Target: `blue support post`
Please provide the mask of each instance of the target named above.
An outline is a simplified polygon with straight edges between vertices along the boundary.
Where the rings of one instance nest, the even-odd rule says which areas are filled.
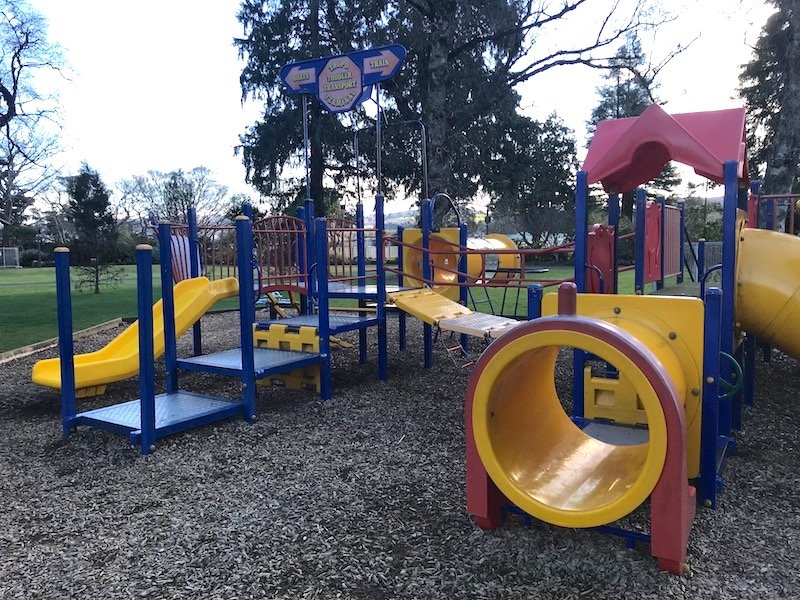
[[[663,289],[665,284],[665,272],[666,238],[666,210],[665,212],[666,201],[664,197],[659,197],[657,201],[660,212],[660,229],[659,233],[660,237],[660,268],[659,279],[656,284],[656,289]]]
[[[775,230],[776,199],[772,198],[767,198],[766,209],[767,212],[766,217],[766,229],[773,231]]]
[[[748,224],[751,227],[761,227],[761,223],[757,221],[759,221],[759,215],[761,211],[760,195],[761,195],[761,181],[752,181],[750,184],[750,192],[756,199],[756,216],[757,222]],[[747,211],[749,212],[749,205]]]
[[[703,378],[700,459],[700,483],[698,487],[699,501],[706,507],[715,508],[718,483],[717,477],[718,467],[718,448],[720,443],[719,416],[720,403],[719,398],[720,346],[720,326],[722,294],[718,288],[708,288],[705,297]]]
[[[724,191],[723,212],[722,274],[721,279],[722,298],[721,319],[721,340],[720,345],[721,351],[731,355],[734,355],[735,325],[734,303],[736,294],[735,283],[736,248],[736,222],[738,203],[738,161],[726,161],[723,166]],[[733,413],[729,410],[723,410],[724,416],[721,433],[729,436]],[[721,377],[726,380],[730,381],[733,373],[731,366],[727,362],[722,365]],[[741,402],[740,397],[731,398],[732,403]]]
[[[733,426],[737,429],[741,429],[742,417],[742,403],[749,405],[753,405],[754,391],[753,381],[755,366],[753,354],[755,350],[753,336],[747,336],[736,350],[735,356],[741,367],[744,379],[742,386],[734,401]],[[737,208],[745,213],[748,213],[748,188],[743,187],[739,187],[737,195]],[[753,362],[749,367],[748,362]],[[756,190],[759,186],[756,182]]]
[[[328,284],[328,243],[326,219],[322,217],[316,219],[315,228],[315,241],[317,269],[318,319],[319,351],[324,363],[320,366],[320,392],[322,401],[328,401],[331,397],[331,372],[330,349],[329,305]]]
[[[588,185],[587,181],[588,173],[581,171],[577,174],[575,199],[576,211],[574,269],[575,281],[578,293],[582,293],[586,291],[586,270],[585,266],[588,260],[587,249],[588,219]]]
[[[744,403],[750,406],[754,406],[755,372],[755,359],[757,351],[757,344],[756,336],[752,334],[747,334],[744,343],[744,348],[745,356],[743,373],[744,375],[744,387],[743,389]]]
[[[155,377],[153,337],[153,321],[152,310],[153,300],[152,277],[152,247],[145,243],[136,247],[138,320],[139,336],[139,377],[140,399],[140,450],[142,455],[146,455],[155,450],[155,433],[156,425],[155,402]]]
[[[384,261],[384,196],[379,193],[376,197],[375,211],[376,215],[376,263],[377,303],[376,310],[378,323],[377,327],[378,345],[378,376],[380,380],[388,380],[388,348],[386,314],[386,277]]]
[[[645,282],[646,242],[646,194],[645,190],[641,188],[637,188],[635,195],[635,205],[636,209],[635,220],[635,244],[634,248],[635,278],[635,294],[645,294]]]
[[[172,273],[172,261],[171,252],[167,252],[160,255],[160,267],[162,295],[162,309],[164,329],[166,384],[166,393],[175,393],[178,388],[178,374],[176,364],[177,358],[173,284]],[[169,248],[170,225],[161,223],[158,228],[159,248]]]
[[[298,238],[298,271],[307,275],[306,287],[306,294],[301,294],[299,312],[305,314],[310,312],[309,307],[311,306],[310,297],[312,285],[311,282],[309,246],[308,241],[309,231],[307,221],[305,217],[306,212],[304,207],[299,207],[296,212],[296,217],[304,222],[305,231],[304,236]]]
[[[196,209],[192,206],[187,211],[187,218],[189,235],[190,269],[191,278],[195,278],[200,276],[200,261],[199,259],[200,247],[196,214]],[[198,356],[202,354],[202,337],[200,320],[192,326],[193,350],[193,355]],[[159,241],[160,248],[169,250],[169,239],[167,239],[167,244],[165,247],[162,241]],[[212,277],[217,276],[214,273]]]
[[[432,204],[430,200],[426,199],[421,202],[422,254],[422,270],[423,280],[426,282],[432,281],[432,277],[429,251],[430,235],[432,227]],[[431,368],[433,363],[433,330],[431,325],[425,323],[423,326],[423,341],[424,363],[424,368]]]
[[[357,273],[360,283],[365,283],[364,278],[366,275],[366,245],[364,227],[364,211],[362,202],[358,202],[356,206],[356,225],[357,231],[356,235],[357,247]]]
[[[73,428],[72,422],[77,412],[77,406],[75,384],[73,335],[71,295],[69,266],[70,262],[69,248],[59,247],[55,249],[55,256],[58,328],[61,385],[61,402],[62,436],[67,437]]]
[[[731,398],[731,427],[736,430],[740,430],[742,423],[742,388],[740,388],[738,392]],[[733,355],[735,360],[742,366],[744,363],[744,349],[741,343],[735,350]],[[743,368],[741,373],[744,373]]]
[[[613,293],[617,293],[618,289],[619,269],[618,257],[619,255],[619,231],[620,209],[620,198],[619,194],[610,194],[608,197],[608,224],[614,228],[612,252],[613,281],[609,282],[613,287]],[[606,290],[608,293],[610,290]]]
[[[683,283],[684,279],[684,270],[686,257],[685,256],[686,235],[685,228],[685,203],[681,201],[678,205],[679,207],[680,222],[679,229],[680,227],[679,236],[679,255],[680,271],[677,277],[677,283]]]
[[[397,283],[399,288],[402,288],[404,284],[403,275],[403,259],[404,249],[402,242],[404,229],[401,225],[397,227],[398,251],[398,257],[397,261],[398,271]],[[403,352],[406,348],[406,324],[406,313],[403,311],[398,311],[398,326],[399,348]]]
[[[462,305],[467,306],[468,299],[467,280],[466,276],[467,270],[467,256],[466,252],[468,232],[467,225],[462,223],[459,227],[459,244],[460,248],[458,264],[459,301]],[[462,350],[462,355],[466,356],[469,351],[469,336],[465,334],[460,334],[460,343]]]
[[[697,281],[701,282],[706,270],[705,263],[705,245],[706,241],[703,237],[698,240],[697,255]]]
[[[587,245],[588,227],[588,174],[582,171],[577,174],[576,189],[576,224],[574,270],[575,282],[579,293],[586,293],[586,265],[588,261],[588,249]],[[584,389],[583,370],[586,352],[576,349],[573,352],[573,417],[583,418],[583,405]]]
[[[251,223],[253,220],[253,216],[254,214],[252,205],[248,202],[244,202],[242,205],[242,214],[247,217],[251,220]]]
[[[357,248],[357,272],[359,285],[366,285],[366,244],[364,230],[364,217],[363,204],[359,201],[356,206]],[[359,364],[365,364],[367,360],[367,330],[362,328],[358,330],[359,344]]]
[[[543,296],[544,294],[542,285],[538,284],[534,284],[527,287],[527,316],[528,320],[536,319],[541,317],[541,312]]]
[[[314,202],[309,198],[304,203],[303,217],[305,221],[306,233],[306,264],[310,267],[315,261],[316,254],[314,244],[315,235],[314,234]],[[309,277],[306,310],[307,314],[313,314],[313,303],[312,301],[316,294],[316,277]]]
[[[252,248],[252,225],[250,219],[243,214],[236,218],[236,243],[239,278],[239,312],[241,364],[242,372],[244,415],[247,422],[252,422],[255,416],[256,396],[256,387],[254,361],[253,312],[254,303],[251,266]]]

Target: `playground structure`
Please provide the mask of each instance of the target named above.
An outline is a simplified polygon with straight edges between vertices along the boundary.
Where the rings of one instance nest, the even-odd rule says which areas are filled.
[[[768,342],[797,357],[800,348],[788,325],[800,315],[800,282],[797,278],[800,242],[792,236],[745,227],[747,184],[744,151],[744,110],[668,115],[653,105],[640,117],[600,123],[579,177],[576,192],[579,232],[589,229],[581,220],[589,183],[601,181],[608,192],[611,211],[619,204],[616,193],[652,179],[670,158],[693,166],[698,173],[725,184],[723,262],[703,272],[721,271],[722,287],[704,290],[703,298],[575,294],[587,288],[587,248],[584,236],[577,238],[575,287],[562,286],[557,301],[548,296],[542,304],[543,317],[520,326],[488,348],[472,373],[465,402],[467,441],[467,507],[481,528],[499,527],[507,510],[520,510],[546,522],[569,527],[602,527],[633,539],[647,539],[661,568],[674,573],[682,572],[696,498],[705,506],[716,506],[720,470],[726,454],[734,445],[733,431],[740,427],[742,402],[752,402],[755,337]],[[573,349],[572,416],[565,414],[553,384],[556,357],[561,348]],[[633,511],[650,497],[650,535],[608,529],[611,523]]]
[[[137,328],[89,358],[73,357],[67,250],[56,252],[61,360],[35,367],[34,378],[61,389],[63,433],[85,424],[124,434],[149,454],[159,437],[227,417],[255,418],[256,381],[315,388],[323,400],[330,398],[330,338],[340,332],[359,331],[359,361],[366,361],[366,334],[374,326],[378,340],[378,378],[387,379],[386,303],[391,299],[400,310],[400,347],[404,347],[406,313],[424,322],[424,365],[431,367],[434,330],[462,335],[459,349],[466,350],[468,336],[491,342],[472,372],[465,399],[467,457],[467,510],[481,528],[498,528],[507,513],[517,511],[559,526],[604,528],[634,541],[647,541],[661,568],[681,574],[697,501],[712,508],[716,504],[721,468],[741,419],[741,403],[752,402],[755,336],[797,356],[800,348],[788,325],[800,312],[800,285],[783,274],[798,272],[798,240],[772,232],[748,229],[738,209],[747,208],[743,110],[669,116],[653,105],[640,118],[601,122],[576,186],[576,241],[550,251],[574,254],[575,274],[570,282],[528,277],[526,259],[546,251],[520,249],[502,235],[470,241],[464,227],[435,229],[432,200],[422,201],[421,228],[385,237],[379,149],[374,229],[365,229],[361,202],[354,223],[315,219],[309,195],[298,217],[271,217],[253,224],[246,213],[233,228],[199,228],[191,212],[186,225],[159,225],[161,260],[162,301],[153,308],[150,248],[138,247],[139,317]],[[648,203],[643,190],[637,190],[635,296],[618,296],[619,194],[655,177],[668,160],[683,162],[725,187],[723,261],[702,273],[689,298],[661,295],[668,276],[683,284],[682,214],[662,200]],[[203,355],[198,320],[215,299],[239,295],[239,348]],[[469,290],[482,287],[526,289],[528,323],[467,309]],[[139,371],[140,399],[79,413],[75,398],[96,393],[107,383]],[[234,377],[243,383],[242,399],[214,398],[179,389],[180,370]],[[299,295],[296,317],[255,321],[256,296],[279,292]],[[560,350],[573,350],[572,415],[565,413],[553,381]],[[609,224],[588,229],[588,184],[600,181],[609,194]],[[650,498],[650,533],[627,532],[611,526]],[[176,336],[193,326],[194,357],[177,358]],[[161,350],[165,356],[166,393],[154,394],[154,359]],[[377,246],[375,270],[367,273],[365,238],[373,235]],[[353,300],[356,314],[332,314],[331,299]],[[396,269],[385,265],[385,244],[401,248]],[[721,288],[704,289],[707,274],[721,271]],[[560,293],[544,296],[542,288],[557,285]],[[387,273],[396,273],[397,285],[387,285]],[[763,268],[768,256],[774,268]]]

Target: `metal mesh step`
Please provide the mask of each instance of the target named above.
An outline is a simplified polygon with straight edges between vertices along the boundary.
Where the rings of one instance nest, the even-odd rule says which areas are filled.
[[[443,319],[439,321],[439,326],[442,331],[450,331],[464,334],[476,337],[484,337],[497,338],[513,328],[521,324],[523,322],[507,318],[483,313],[472,313],[452,318]]]

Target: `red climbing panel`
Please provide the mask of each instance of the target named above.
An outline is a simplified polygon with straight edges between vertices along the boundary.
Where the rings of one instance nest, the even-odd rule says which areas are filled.
[[[645,222],[645,262],[644,283],[650,283],[661,280],[661,208],[658,202],[648,201],[646,205]]]
[[[595,224],[588,234],[587,257],[587,291],[591,293],[616,293],[614,282],[614,227]],[[600,283],[601,273],[603,283],[602,290]]]

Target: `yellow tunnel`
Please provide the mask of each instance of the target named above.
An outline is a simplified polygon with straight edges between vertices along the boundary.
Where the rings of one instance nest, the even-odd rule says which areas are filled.
[[[569,527],[591,527],[609,523],[631,512],[651,494],[660,476],[665,458],[667,439],[663,410],[651,384],[640,365],[611,343],[579,332],[559,330],[523,335],[497,352],[482,366],[474,393],[472,427],[477,450],[488,474],[505,496],[529,514],[546,522]],[[630,382],[647,416],[648,430],[643,440],[603,441],[577,426],[564,409],[556,389],[556,359],[563,348],[578,348],[594,354],[618,369],[620,378]],[[686,404],[688,396],[692,398],[690,413],[696,413],[700,404],[693,390],[699,385],[700,371],[694,366],[686,373],[686,360],[694,361],[681,335],[670,339],[669,330],[662,330],[634,314],[619,314],[618,324],[603,324],[647,351],[659,370],[668,374],[680,403]],[[684,303],[691,313],[702,313],[702,304],[696,299],[640,298],[662,304],[672,299]],[[591,311],[592,297],[580,295],[578,315]]]

